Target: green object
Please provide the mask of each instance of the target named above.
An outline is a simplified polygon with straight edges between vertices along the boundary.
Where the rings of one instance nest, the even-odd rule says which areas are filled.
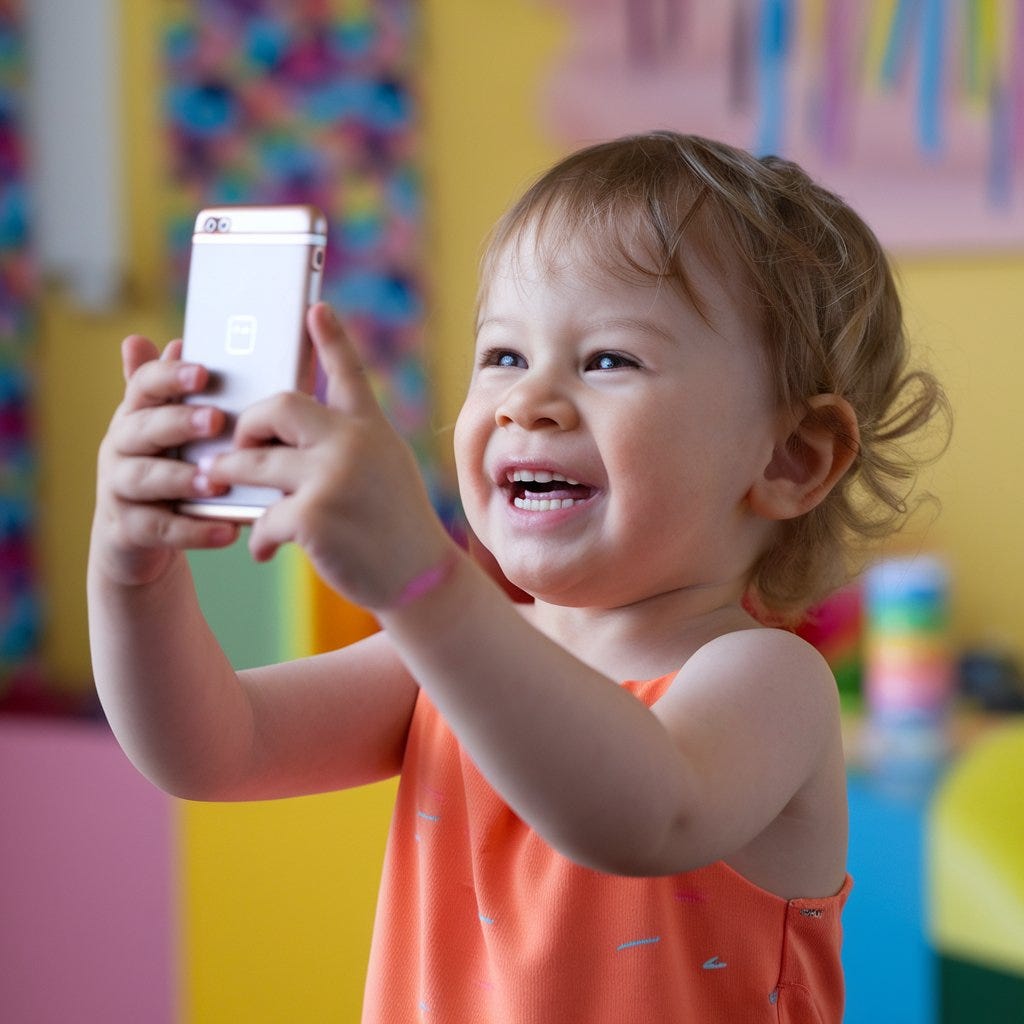
[[[848,660],[842,663],[831,665],[841,698],[845,701],[858,701],[861,695],[862,666],[858,660]]]
[[[939,959],[939,982],[941,1015],[940,1024],[1013,1024],[1024,1020],[1024,977],[980,964],[943,955]]]
[[[934,634],[943,635],[948,628],[948,613],[945,608],[920,602],[909,601],[902,605],[894,603],[874,608],[871,613],[870,626],[873,635],[884,636],[911,634]]]
[[[275,561],[261,564],[253,561],[246,547],[246,533],[229,549],[189,552],[189,558],[203,612],[234,667],[239,670],[282,660],[286,642],[280,574]]]

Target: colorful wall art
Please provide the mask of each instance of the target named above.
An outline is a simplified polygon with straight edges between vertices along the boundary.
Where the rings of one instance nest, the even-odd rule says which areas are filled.
[[[330,237],[323,294],[342,314],[367,359],[379,394],[394,422],[428,464],[427,395],[421,348],[421,182],[417,159],[419,143],[412,69],[418,27],[412,0],[331,3],[326,0],[298,0],[288,4],[266,0],[180,0],[168,4],[165,43],[167,121],[172,153],[173,200],[169,239],[179,286],[183,283],[195,211],[212,203],[314,203],[329,215]]]
[[[548,81],[542,105],[551,131],[568,144],[661,127],[717,137],[759,152],[789,156],[854,204],[890,248],[904,252],[962,249],[1019,250],[1024,239],[1024,1],[1004,0],[731,0],[548,0],[571,15],[574,48]]]
[[[7,703],[17,693],[38,690],[36,659],[41,619],[32,529],[37,474],[31,424],[34,275],[29,249],[29,211],[27,155],[23,129],[26,81],[26,64],[20,0],[0,0],[0,701]]]

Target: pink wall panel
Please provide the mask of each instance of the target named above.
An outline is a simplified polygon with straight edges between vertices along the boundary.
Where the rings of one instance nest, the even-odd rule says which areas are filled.
[[[65,1024],[69,1021],[102,1021],[106,1024],[169,1024],[174,1019],[175,953],[172,803],[135,772],[102,723],[0,717],[0,1019],[38,1024]]]

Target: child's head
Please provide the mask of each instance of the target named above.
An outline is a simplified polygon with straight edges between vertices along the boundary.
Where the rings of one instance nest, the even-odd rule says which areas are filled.
[[[946,406],[940,387],[927,373],[906,373],[907,353],[900,302],[887,259],[873,233],[841,199],[812,182],[797,165],[774,157],[760,158],[716,141],[664,131],[599,144],[571,155],[540,178],[497,225],[484,258],[480,292],[484,299],[499,261],[519,244],[531,244],[555,267],[569,254],[583,252],[597,269],[621,279],[673,287],[713,326],[716,315],[696,282],[709,270],[722,280],[730,299],[746,309],[759,337],[777,408],[814,417],[809,398],[835,394],[856,412],[857,432],[845,430],[840,419],[823,421],[819,427],[848,435],[839,441],[857,450],[850,469],[810,511],[779,523],[767,548],[750,570],[750,598],[768,615],[789,619],[846,579],[857,542],[898,529],[906,509],[905,496],[915,468],[903,447],[904,440]]]

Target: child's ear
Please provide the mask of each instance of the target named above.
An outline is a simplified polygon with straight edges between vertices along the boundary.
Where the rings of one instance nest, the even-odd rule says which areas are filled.
[[[811,397],[797,420],[790,416],[780,432],[781,440],[775,447],[761,478],[755,482],[748,495],[751,510],[760,517],[771,520],[785,520],[803,515],[820,503],[850,467],[859,450],[859,432],[855,413],[849,403],[841,397],[829,394]]]

